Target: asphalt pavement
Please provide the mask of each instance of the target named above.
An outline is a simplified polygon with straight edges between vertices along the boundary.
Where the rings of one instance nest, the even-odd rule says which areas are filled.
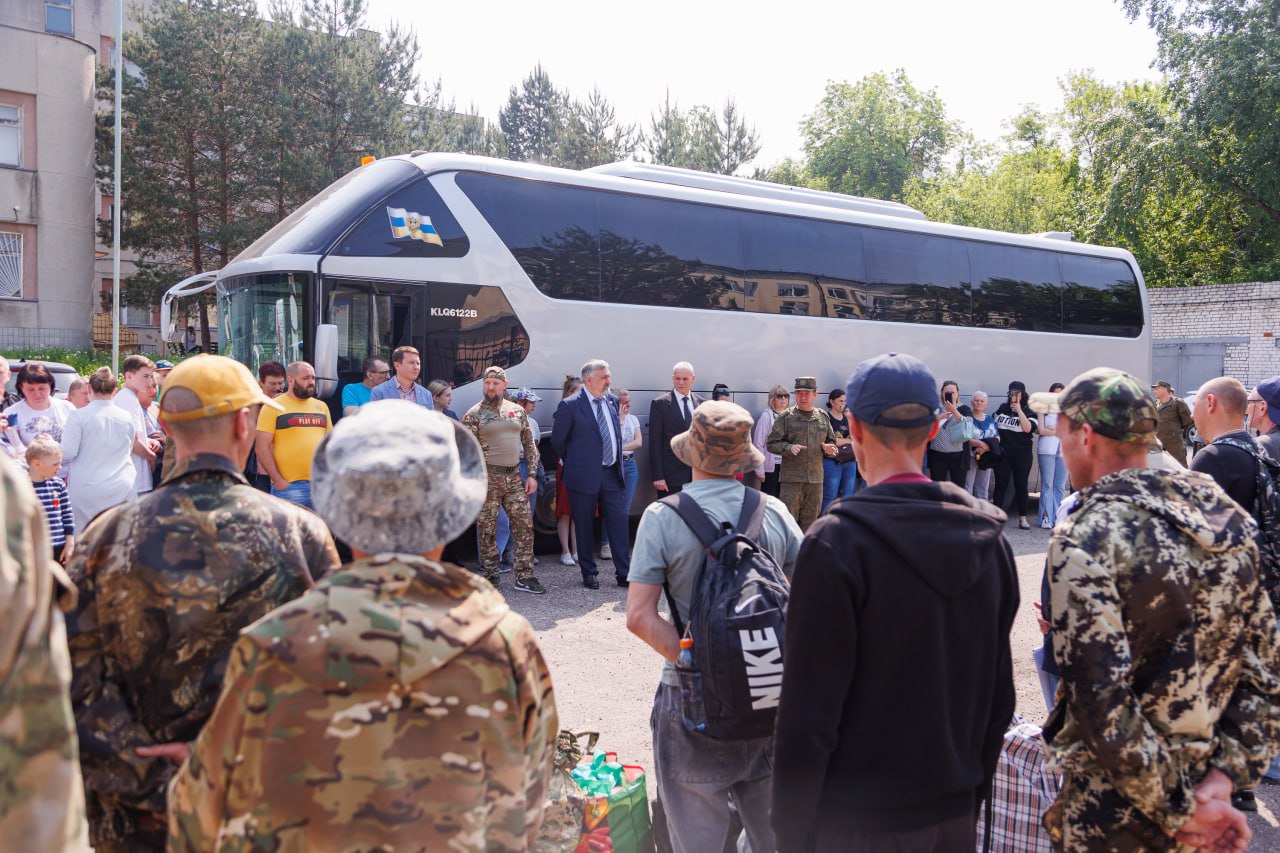
[[[661,669],[660,656],[625,629],[625,589],[615,585],[611,563],[599,560],[600,590],[585,590],[577,566],[561,566],[558,553],[540,554],[536,574],[548,591],[540,596],[513,591],[514,575],[503,574],[499,585],[512,607],[531,622],[551,671],[562,729],[600,732],[600,747],[616,752],[624,763],[652,764],[649,716]],[[1022,604],[1011,635],[1018,713],[1030,721],[1041,723],[1047,715],[1031,653],[1041,644],[1032,602],[1038,600],[1049,530],[1019,530],[1015,520],[1005,527],[1017,559]],[[1254,837],[1251,851],[1280,851],[1280,786],[1264,784],[1257,789],[1258,812],[1249,819]],[[921,724],[927,724],[930,710],[921,708]]]

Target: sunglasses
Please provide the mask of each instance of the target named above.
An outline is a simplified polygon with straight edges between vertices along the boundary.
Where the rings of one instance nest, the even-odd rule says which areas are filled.
[[[787,394],[775,394],[773,399],[789,399],[791,395]]]

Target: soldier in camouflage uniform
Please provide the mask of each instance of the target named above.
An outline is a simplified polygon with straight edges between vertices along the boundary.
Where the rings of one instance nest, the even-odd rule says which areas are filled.
[[[529,498],[537,489],[538,481],[534,475],[521,479],[519,465],[522,450],[528,471],[537,471],[539,456],[531,425],[523,406],[506,399],[507,377],[502,367],[491,366],[483,373],[483,398],[463,416],[462,423],[478,440],[488,468],[488,494],[477,521],[482,569],[486,579],[496,586],[499,578],[500,557],[497,545],[498,512],[504,508],[509,520],[513,547],[517,590],[542,595],[545,590],[533,573],[533,525]]]
[[[354,553],[356,559],[297,601],[282,607],[247,630],[235,648],[222,698],[171,789],[170,850],[352,850],[519,851],[529,849],[540,824],[551,771],[558,722],[549,673],[531,628],[487,581],[468,571],[439,561],[443,545],[467,528],[486,499],[486,465],[470,432],[446,417],[402,400],[371,402],[359,417],[342,420],[320,445],[313,466],[313,498],[318,511]]]
[[[1255,523],[1208,477],[1193,472],[1146,469],[1147,446],[1155,436],[1158,416],[1152,394],[1130,374],[1101,367],[1077,377],[1062,394],[1033,394],[1029,405],[1038,412],[1060,412],[1057,429],[1072,482],[1081,489],[1077,505],[1053,532],[1048,551],[1049,593],[1045,614],[1055,634],[1054,653],[1063,679],[1044,733],[1053,766],[1066,774],[1061,794],[1044,819],[1059,850],[1185,850],[1188,844],[1235,843],[1249,837],[1244,816],[1229,805],[1232,787],[1247,787],[1261,776],[1280,745],[1280,650],[1274,613],[1259,584]]]
[[[88,850],[88,838],[74,724],[69,701],[70,667],[62,611],[75,606],[75,590],[60,564],[52,560],[48,528],[42,508],[29,483],[10,460],[0,457],[0,516],[6,526],[0,544],[0,704],[0,840],[0,845],[12,844],[39,851]]]
[[[806,530],[818,516],[821,507],[824,473],[823,458],[836,456],[836,436],[827,413],[813,406],[817,393],[817,380],[813,377],[800,377],[795,380],[794,396],[797,403],[778,415],[767,442],[767,450],[782,457],[779,471],[780,497],[802,529]]]
[[[275,406],[244,366],[221,356],[201,355],[185,360],[169,375],[160,403],[161,421],[176,443],[178,460],[170,478],[153,492],[103,512],[88,527],[68,570],[79,591],[79,605],[67,622],[73,672],[71,699],[77,724],[92,840],[98,850],[154,850],[164,848],[167,827],[165,789],[188,742],[195,738],[214,707],[230,653],[240,630],[276,607],[301,595],[321,576],[339,565],[333,540],[318,516],[251,488],[241,473],[256,434],[256,418],[261,405]]]

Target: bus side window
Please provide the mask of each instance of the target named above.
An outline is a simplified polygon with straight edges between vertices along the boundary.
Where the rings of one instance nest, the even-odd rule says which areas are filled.
[[[1121,260],[1077,255],[1064,255],[1061,260],[1064,284],[1064,331],[1079,334],[1138,336],[1143,328],[1141,298],[1136,279],[1128,264]]]

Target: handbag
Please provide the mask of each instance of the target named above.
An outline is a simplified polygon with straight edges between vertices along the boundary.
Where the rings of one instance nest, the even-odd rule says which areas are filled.
[[[960,420],[952,424],[947,427],[947,437],[952,443],[959,444],[971,440],[975,437],[974,423],[972,417],[966,416],[962,416]]]
[[[980,439],[988,444],[989,450],[984,453],[975,453],[975,459],[979,470],[988,470],[993,469],[998,466],[1004,455],[1004,452],[998,437],[991,437]]]
[[[841,464],[851,462],[855,460],[854,448],[852,444],[842,444],[837,446],[837,453],[835,459],[836,462]]]

